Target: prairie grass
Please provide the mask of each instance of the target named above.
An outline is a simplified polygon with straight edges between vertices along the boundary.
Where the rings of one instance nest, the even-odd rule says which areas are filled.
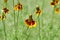
[[[6,1],[4,4],[4,0],[0,0],[0,15],[1,17],[3,13],[2,10],[4,7],[5,7],[9,9],[9,12],[3,15],[7,16],[6,17],[4,20],[2,17],[2,20],[0,16],[0,40],[60,40],[60,3],[58,4],[54,5],[54,6],[53,8],[50,4],[52,0],[7,0],[7,4]],[[31,26],[29,25],[30,26],[26,26],[24,22],[25,22],[26,19],[30,19],[29,18],[30,13],[32,15],[32,19],[34,19],[29,21],[35,21],[36,22],[36,26],[34,28],[32,24],[32,28],[28,28]],[[42,12],[41,13],[41,14],[37,16],[35,13],[36,9],[36,5],[38,5],[40,8]],[[22,7],[21,11],[20,9],[18,10],[14,10],[14,6],[18,4],[19,3],[21,3]],[[56,11],[58,13],[55,13],[55,7],[56,9],[57,7],[59,11]],[[60,2],[60,0],[58,1]]]

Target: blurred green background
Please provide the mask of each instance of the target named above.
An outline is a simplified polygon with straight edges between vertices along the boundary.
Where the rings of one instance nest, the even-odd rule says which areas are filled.
[[[60,40],[60,14],[59,14],[60,12],[58,14],[55,14],[53,15],[53,7],[50,6],[50,3],[52,0],[19,0],[19,1],[22,5],[23,7],[22,11],[19,11],[19,20],[18,21],[19,23],[18,23],[20,25],[16,26],[18,31],[17,33],[18,35],[17,35],[19,40],[26,40],[26,37],[28,36],[23,34],[23,32],[25,32],[25,31],[27,27],[25,26],[24,21],[26,18],[28,18],[28,16],[31,14],[33,15],[33,19],[37,22],[37,24],[35,28],[31,28],[28,32],[25,33],[29,34],[29,37],[28,40]],[[14,36],[15,36],[15,27],[14,27],[14,12],[13,12],[13,0],[8,0],[7,7],[9,10],[8,14],[6,15],[5,26],[6,26],[7,40],[14,40]],[[38,21],[38,17],[36,15],[34,15],[35,9],[36,8],[36,5],[39,5],[39,7],[41,8],[42,11],[42,14],[39,17],[40,18],[40,24],[38,24],[39,23]],[[4,27],[3,27],[2,21],[0,21],[0,40],[4,40]],[[4,8],[4,1],[3,0],[0,0],[0,15],[1,15],[1,11]],[[16,19],[15,20],[16,24],[17,24],[17,14],[18,12],[17,11],[15,11],[15,14],[16,14],[15,16]],[[17,0],[14,0],[14,5],[16,5],[18,2]],[[39,39],[39,25],[40,25],[40,39]],[[58,8],[60,6],[60,4],[59,5],[57,5]],[[53,25],[52,27],[51,25]],[[53,17],[53,18],[52,18]],[[52,19],[53,19],[53,20]],[[52,21],[51,21],[52,20]],[[52,22],[53,21],[53,22]],[[30,34],[29,33],[30,33]]]

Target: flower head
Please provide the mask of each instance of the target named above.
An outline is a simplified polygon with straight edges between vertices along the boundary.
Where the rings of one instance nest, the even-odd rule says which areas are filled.
[[[56,2],[51,2],[51,6],[54,7],[55,3]]]
[[[59,0],[54,0],[52,1],[56,3],[54,4],[58,4],[59,2]]]
[[[36,22],[32,19],[32,15],[30,15],[28,19],[25,20],[25,24],[30,28],[35,27],[36,26]]]
[[[7,8],[3,8],[2,11],[2,12],[6,14],[6,12],[7,14],[9,10]]]
[[[37,16],[40,15],[41,11],[38,5],[36,8],[36,12],[35,13]]]
[[[50,3],[53,8],[56,4],[59,4],[59,0],[52,0],[52,2]]]
[[[0,16],[0,20],[5,20],[6,16]]]
[[[54,12],[55,10],[55,13],[59,13],[60,9],[59,8],[55,8]]]
[[[18,4],[14,6],[14,10],[21,10],[22,8],[22,4],[18,3]]]

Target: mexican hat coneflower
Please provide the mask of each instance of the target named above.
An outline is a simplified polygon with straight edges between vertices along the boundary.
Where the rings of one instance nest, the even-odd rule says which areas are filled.
[[[54,4],[58,4],[59,2],[59,0],[54,0],[52,1],[56,3]]]
[[[36,22],[32,19],[32,15],[30,15],[29,18],[24,21],[26,25],[30,28],[35,27],[36,26]]]
[[[35,13],[37,16],[41,14],[41,11],[38,5],[37,4]]]
[[[59,4],[59,0],[51,0],[53,1],[49,4],[53,7],[57,4]]]
[[[5,16],[0,16],[0,20],[5,20],[6,16],[4,15]]]
[[[9,9],[5,8],[3,8],[2,11],[4,14],[8,13]]]
[[[55,13],[59,13],[60,9],[59,8],[55,8],[54,12],[55,10]]]
[[[14,10],[18,10],[16,11],[21,10],[22,10],[22,4],[18,3],[18,4],[14,6]]]
[[[6,18],[6,16],[2,16],[2,20]]]
[[[50,4],[53,8],[55,4],[55,2],[52,2]]]

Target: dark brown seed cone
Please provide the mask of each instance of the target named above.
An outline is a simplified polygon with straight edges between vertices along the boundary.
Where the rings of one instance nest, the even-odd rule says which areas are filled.
[[[32,15],[29,16],[29,21],[30,21],[34,20],[32,19]]]

